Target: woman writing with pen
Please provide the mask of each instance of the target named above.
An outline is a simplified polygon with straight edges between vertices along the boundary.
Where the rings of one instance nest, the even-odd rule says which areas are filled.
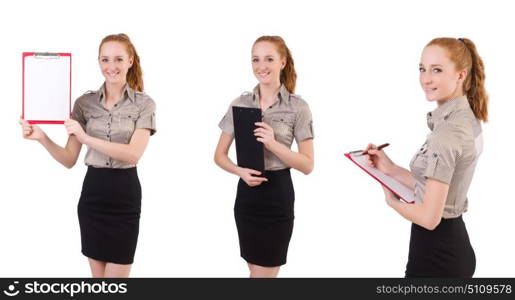
[[[484,86],[484,67],[473,42],[469,39],[435,38],[423,50],[419,67],[420,73],[420,83],[428,101],[436,102],[438,108],[427,114],[427,124],[431,131],[422,147],[417,151],[410,164],[410,170],[404,169],[394,164],[383,151],[371,143],[366,149],[370,164],[413,190],[418,203],[414,204],[401,203],[388,189],[383,187],[387,204],[412,223],[408,262],[405,277],[470,277],[474,274],[476,261],[475,257],[462,216],[468,206],[467,194],[483,144],[482,136],[481,121],[487,121],[488,112],[487,107],[488,99]]]

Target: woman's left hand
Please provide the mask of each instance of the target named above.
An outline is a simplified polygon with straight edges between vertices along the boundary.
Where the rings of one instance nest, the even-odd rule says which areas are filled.
[[[65,127],[67,131],[68,135],[75,135],[79,141],[80,143],[85,144],[85,141],[87,137],[87,135],[84,131],[80,123],[75,120],[71,119],[69,119],[64,122]]]
[[[257,138],[257,141],[262,142],[267,150],[274,143],[276,142],[274,133],[273,128],[269,125],[263,122],[257,122],[254,124],[258,126],[259,127],[254,130],[254,134]]]

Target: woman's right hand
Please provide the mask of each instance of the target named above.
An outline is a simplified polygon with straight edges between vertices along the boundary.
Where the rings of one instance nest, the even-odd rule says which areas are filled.
[[[240,168],[238,172],[239,177],[249,186],[252,187],[258,186],[263,182],[265,182],[269,180],[267,178],[254,176],[255,175],[261,175],[261,172],[256,170],[245,168]]]
[[[385,153],[383,150],[377,150],[377,146],[373,144],[369,144],[366,148],[364,152],[366,153],[368,160],[369,165],[377,169],[383,173],[387,175],[391,175],[395,165],[391,160]]]
[[[19,123],[22,127],[22,133],[24,138],[26,139],[40,141],[45,137],[45,134],[43,130],[38,126],[34,124],[30,124],[27,120],[21,119],[20,118]]]

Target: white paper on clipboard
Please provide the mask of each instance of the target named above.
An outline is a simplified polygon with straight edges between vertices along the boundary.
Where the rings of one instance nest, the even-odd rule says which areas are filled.
[[[62,124],[65,120],[70,118],[71,108],[71,53],[23,53],[23,85],[22,118],[32,123],[53,124]]]
[[[416,203],[414,191],[409,188],[393,178],[383,173],[377,169],[373,167],[368,164],[366,155],[355,154],[351,153],[348,153],[344,155],[364,171],[392,192],[403,201],[407,203]]]

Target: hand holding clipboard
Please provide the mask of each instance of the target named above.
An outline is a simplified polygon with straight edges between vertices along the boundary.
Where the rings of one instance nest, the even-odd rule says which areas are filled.
[[[382,184],[383,188],[391,192],[402,201],[408,203],[415,203],[415,199],[413,190],[387,174],[390,174],[395,165],[381,149],[389,145],[390,144],[385,144],[378,147],[370,143],[365,150],[359,150],[350,152],[344,155],[360,168],[380,183]]]
[[[30,140],[42,141],[46,135],[36,124],[63,124],[71,115],[71,53],[53,53],[31,52],[24,52],[22,55],[22,115],[18,123],[22,126],[23,137]]]
[[[252,186],[257,186],[268,180],[263,177],[258,177],[264,170],[264,144],[256,138],[256,130],[259,129],[256,124],[262,121],[262,114],[261,109],[244,107],[233,106],[233,121],[235,137],[237,160],[238,167],[241,167],[241,174],[238,174],[247,185]]]
[[[26,120],[20,118],[19,123],[22,127],[22,133],[24,138],[29,140],[42,141],[45,136],[45,134],[41,128],[35,124],[31,124]]]

